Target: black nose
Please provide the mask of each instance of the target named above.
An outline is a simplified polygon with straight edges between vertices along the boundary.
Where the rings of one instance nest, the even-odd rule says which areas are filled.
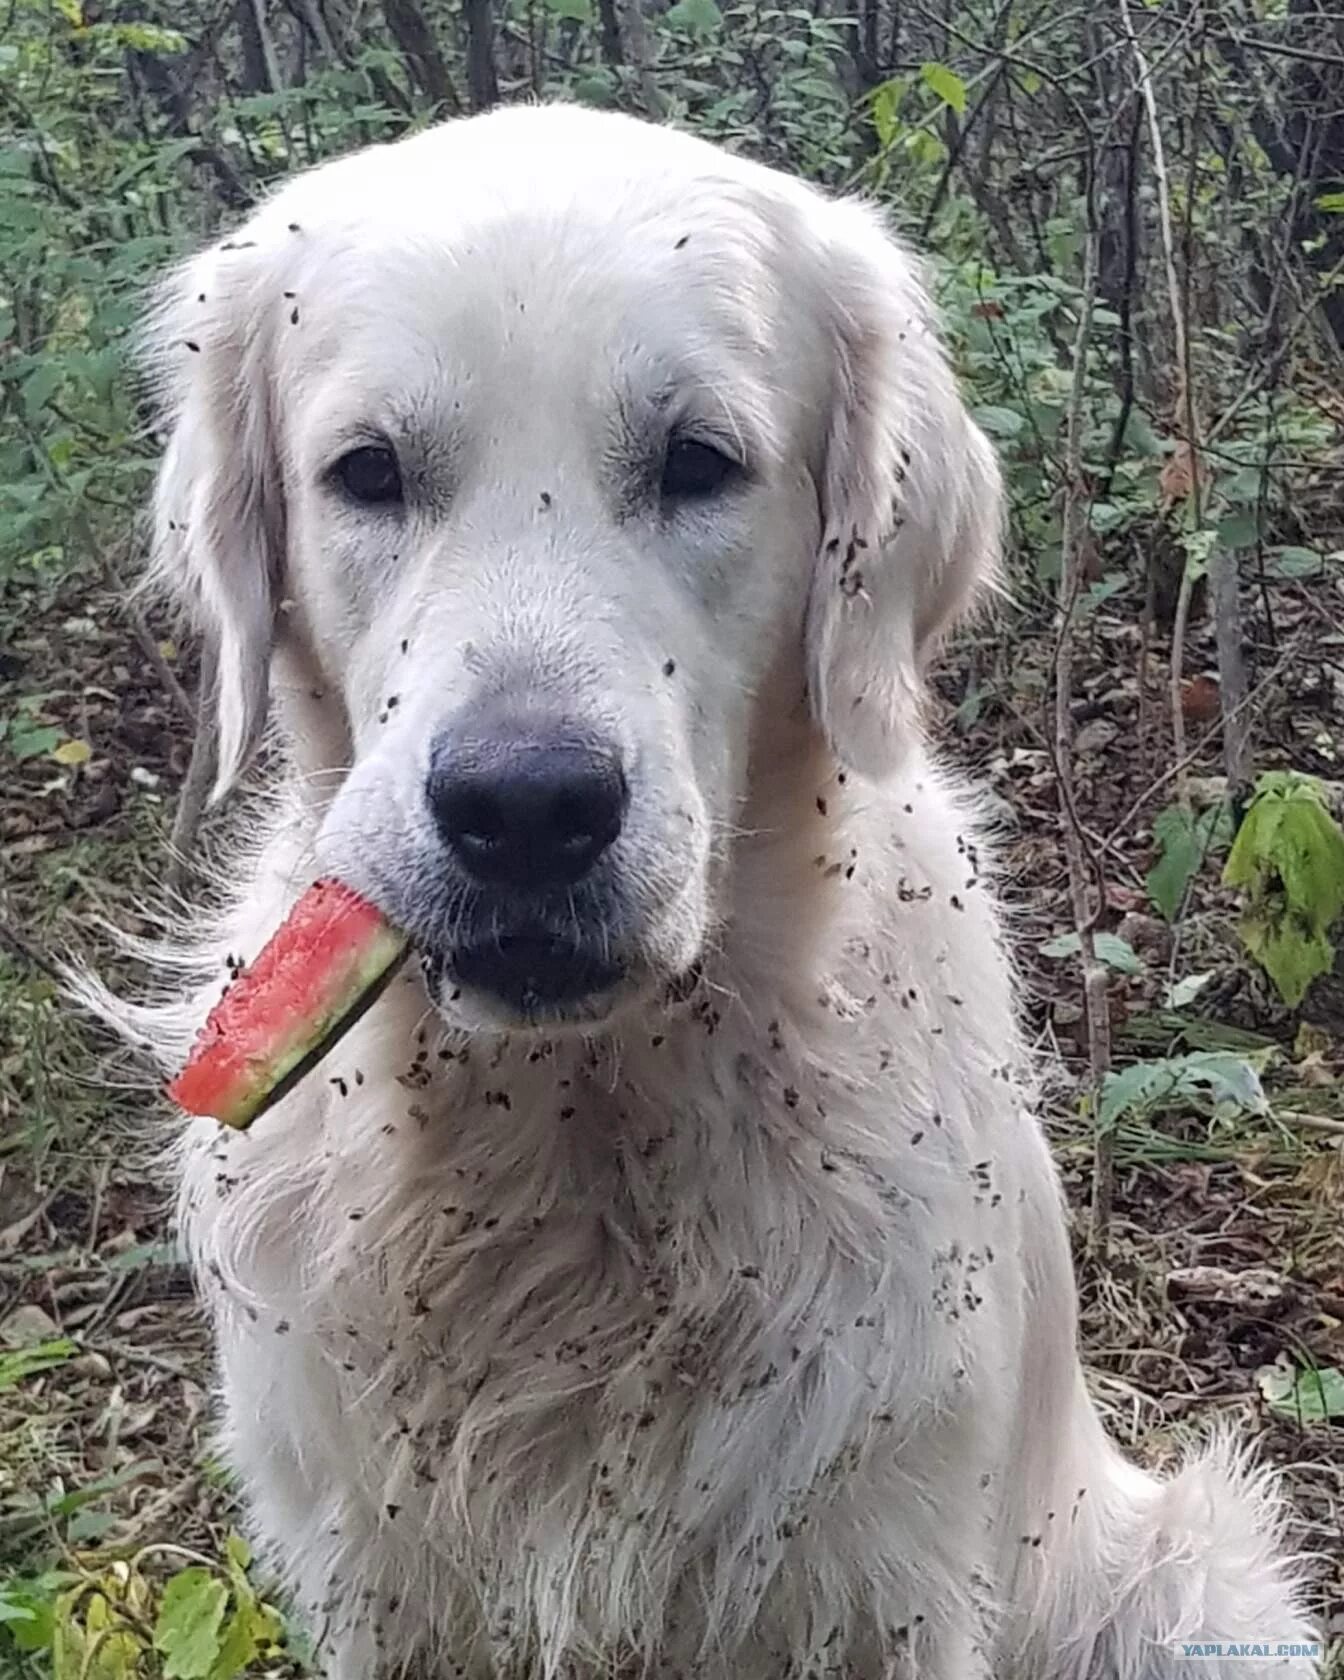
[[[464,869],[481,883],[520,888],[567,885],[583,877],[619,835],[629,794],[617,755],[587,743],[547,737],[534,731],[492,735],[487,740],[446,738],[435,745],[427,782],[427,799],[439,832]]]

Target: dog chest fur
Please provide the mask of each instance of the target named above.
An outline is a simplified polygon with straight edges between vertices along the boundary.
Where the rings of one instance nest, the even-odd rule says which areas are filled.
[[[920,832],[942,838],[957,826],[949,798],[929,779],[911,783],[902,879],[888,909],[875,902],[870,868],[830,880],[838,915],[833,965],[780,968],[791,939],[782,928],[755,965],[736,952],[730,993],[710,962],[691,993],[602,1037],[468,1041],[429,1024],[418,979],[407,977],[304,1087],[246,1137],[194,1128],[185,1158],[181,1220],[220,1330],[231,1457],[248,1469],[251,1498],[304,1528],[296,1587],[340,1615],[395,1625],[406,1604],[442,1603],[445,1640],[468,1612],[504,1669],[560,1649],[647,1650],[652,1626],[677,1619],[686,1672],[706,1673],[714,1640],[736,1646],[769,1595],[788,1609],[796,1673],[822,1659],[837,1611],[812,1580],[840,1530],[878,1533],[877,1510],[902,1509],[902,1529],[867,1562],[875,1589],[857,1617],[880,1644],[939,1640],[944,1607],[978,1601],[996,1574],[988,1490],[1002,1471],[989,1422],[1015,1388],[1026,1306],[1012,1268],[1029,1188],[1017,1161],[1041,1148],[1002,1053],[1009,1001],[984,888],[963,855],[921,857]],[[916,985],[948,939],[981,941],[986,962],[972,996]],[[955,1523],[921,1470],[931,1455],[964,1486]],[[811,1048],[838,1014],[848,1021],[846,1058],[822,1064]],[[225,941],[245,950],[284,908],[253,899],[254,930],[230,929]],[[859,818],[841,838],[870,841]]]

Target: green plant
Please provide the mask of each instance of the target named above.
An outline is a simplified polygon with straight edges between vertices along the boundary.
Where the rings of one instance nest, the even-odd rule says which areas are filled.
[[[1328,809],[1320,783],[1314,778],[1291,772],[1268,772],[1260,778],[1223,870],[1225,884],[1240,889],[1245,902],[1238,932],[1251,955],[1260,963],[1287,1004],[1299,1004],[1313,980],[1331,969],[1335,948],[1328,934],[1344,909],[1344,834]]]
[[[259,1595],[249,1576],[251,1557],[245,1542],[231,1534],[221,1562],[171,1546],[148,1546],[128,1558],[25,1575],[0,1576],[0,1657],[39,1658],[53,1680],[230,1680],[282,1657],[286,1630],[278,1612]],[[189,1560],[165,1577],[164,1561]]]
[[[1125,975],[1140,976],[1146,971],[1144,962],[1126,940],[1110,932],[1099,932],[1094,935],[1094,948],[1098,959],[1107,966]],[[1070,932],[1052,939],[1039,947],[1041,954],[1056,958],[1079,955],[1081,942],[1078,932]]]
[[[1168,922],[1175,921],[1185,900],[1188,888],[1202,866],[1209,851],[1231,839],[1232,829],[1231,811],[1226,804],[1219,804],[1197,814],[1180,805],[1171,806],[1159,813],[1153,824],[1153,835],[1160,849],[1158,861],[1148,873],[1146,883],[1153,904]]]
[[[26,1378],[64,1363],[78,1352],[77,1344],[68,1337],[50,1339],[36,1345],[0,1351],[0,1393],[12,1388]]]
[[[1314,1422],[1336,1422],[1344,1420],[1344,1372],[1334,1367],[1319,1368],[1310,1364],[1299,1366],[1285,1353],[1274,1363],[1261,1368],[1257,1375],[1260,1390],[1271,1409],[1299,1424]]]
[[[1143,1118],[1167,1108],[1191,1107],[1219,1118],[1266,1114],[1268,1107],[1258,1071],[1247,1057],[1214,1050],[1139,1062],[1108,1074],[1103,1087],[1099,1123],[1113,1127],[1121,1118]]]

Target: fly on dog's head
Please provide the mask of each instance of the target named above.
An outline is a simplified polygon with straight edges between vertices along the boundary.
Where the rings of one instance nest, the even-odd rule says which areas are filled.
[[[504,112],[371,151],[303,177],[171,283],[153,335],[174,429],[158,495],[159,566],[196,608],[218,645],[222,787],[247,761],[274,692],[288,750],[320,804],[322,862],[380,901],[418,940],[439,1006],[463,1025],[591,1022],[692,967],[723,910],[758,714],[780,671],[839,759],[873,776],[889,772],[918,731],[919,672],[932,642],[992,563],[999,497],[990,451],[962,412],[910,263],[867,215],[680,135],[614,117],[557,109]],[[565,176],[545,182],[548,123],[591,158],[581,194]]]

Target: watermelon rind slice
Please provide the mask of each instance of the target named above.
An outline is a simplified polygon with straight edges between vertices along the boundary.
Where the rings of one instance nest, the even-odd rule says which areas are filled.
[[[308,890],[254,962],[233,981],[200,1032],[185,1067],[168,1088],[168,1095],[189,1113],[210,1116],[233,1128],[244,1129],[308,1075],[380,996],[407,954],[410,941],[375,908],[338,881],[320,881]]]

